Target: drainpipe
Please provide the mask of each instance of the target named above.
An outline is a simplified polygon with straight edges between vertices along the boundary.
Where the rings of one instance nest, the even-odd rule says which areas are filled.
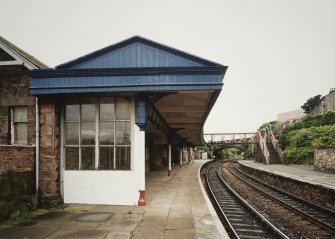
[[[36,123],[35,134],[36,138],[35,141],[36,149],[35,156],[35,160],[36,164],[35,164],[36,182],[36,192],[35,190],[36,198],[36,203],[39,189],[39,161],[40,141],[39,143],[40,135],[39,116],[39,110],[38,97],[36,97],[35,100],[35,114],[36,120],[35,118]]]

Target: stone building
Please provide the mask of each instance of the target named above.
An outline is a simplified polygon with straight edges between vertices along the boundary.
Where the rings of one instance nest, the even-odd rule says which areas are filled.
[[[331,88],[328,94],[323,97],[322,98],[320,102],[311,110],[311,114],[314,115],[322,114],[328,111],[335,111],[335,88]]]
[[[205,121],[222,89],[224,76],[227,67],[141,37],[136,36],[50,69],[25,53],[7,42],[7,48],[12,49],[13,54],[7,49],[1,53],[2,64],[1,75],[1,123],[0,139],[2,156],[6,160],[1,160],[1,168],[16,167],[20,170],[31,170],[35,167],[36,187],[42,197],[53,199],[59,198],[68,203],[82,203],[128,205],[145,205],[145,172],[151,169],[167,167],[167,176],[172,175],[172,165],[177,164],[181,165],[194,159],[193,146],[204,144],[202,132]],[[21,52],[21,58],[17,58],[16,52]],[[30,82],[26,79],[29,73]]]
[[[10,212],[11,208],[20,208],[23,195],[30,194],[34,194],[36,189],[35,180],[35,176],[36,140],[36,123],[38,119],[36,112],[37,102],[35,97],[30,95],[29,90],[29,84],[28,71],[34,69],[43,69],[48,67],[0,36],[0,189],[0,200],[3,202],[0,206],[0,220],[6,218]]]
[[[29,84],[28,71],[34,69],[42,69],[47,68],[47,66],[1,37],[0,38],[0,94],[1,98],[0,105],[0,120],[1,124],[0,129],[0,173],[4,173],[8,171],[32,171],[34,166],[36,136],[35,132],[36,118],[36,98],[29,93]]]
[[[297,109],[299,110],[295,110],[279,113],[277,115],[277,120],[280,122],[290,122],[295,120],[299,120],[304,117],[305,114],[304,114],[303,110]]]

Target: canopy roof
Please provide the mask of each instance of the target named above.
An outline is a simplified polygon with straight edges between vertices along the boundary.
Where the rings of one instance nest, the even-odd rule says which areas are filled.
[[[149,40],[141,37],[136,36],[57,66],[53,69],[41,70],[33,70],[29,73],[31,78],[30,93],[34,95],[49,95],[87,93],[111,93],[134,94],[153,98],[151,110],[148,114],[152,116],[154,111],[158,114],[170,132],[168,137],[172,137],[171,132],[186,144],[195,145],[202,144],[202,131],[203,125],[213,105],[223,86],[223,78],[227,67],[222,65]],[[157,122],[157,117],[151,117],[146,131],[159,141],[167,141],[167,130],[164,137],[159,136],[162,129]]]

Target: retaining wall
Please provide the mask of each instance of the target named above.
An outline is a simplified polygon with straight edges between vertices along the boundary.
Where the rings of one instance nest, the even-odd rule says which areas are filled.
[[[335,173],[335,148],[327,148],[325,149],[315,149],[314,152],[314,166],[316,171],[323,171],[333,173]]]
[[[314,203],[330,209],[335,210],[335,190],[323,187],[320,185],[316,185],[303,182],[286,177],[280,175],[274,174],[261,170],[256,169],[243,165],[239,164],[239,167],[245,172],[250,175],[254,176],[259,179],[273,186],[309,201],[314,202]]]

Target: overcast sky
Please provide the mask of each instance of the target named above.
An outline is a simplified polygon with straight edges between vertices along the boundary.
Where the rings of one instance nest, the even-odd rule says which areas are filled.
[[[309,98],[318,94],[325,95],[335,86],[335,0],[198,0],[132,0],[97,0],[93,1],[77,0],[31,0],[27,1],[11,0],[0,0],[0,35],[51,67],[55,66],[135,35],[139,35],[155,41],[228,66],[228,70],[225,76],[223,89],[205,125],[205,132],[245,132],[254,131],[264,122],[275,120],[278,113],[298,109]]]

